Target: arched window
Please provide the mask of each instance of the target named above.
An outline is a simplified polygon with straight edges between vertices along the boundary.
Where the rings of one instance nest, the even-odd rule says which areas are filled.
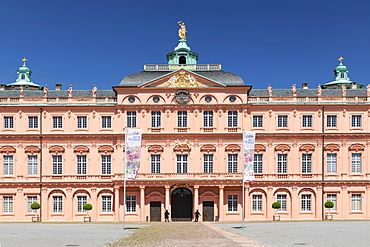
[[[22,81],[23,80],[25,79],[25,75],[23,73],[21,76]]]
[[[186,57],[184,56],[180,56],[179,59],[179,64],[186,64]]]

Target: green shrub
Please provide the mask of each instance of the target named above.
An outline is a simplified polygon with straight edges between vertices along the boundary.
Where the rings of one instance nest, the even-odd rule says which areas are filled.
[[[30,206],[32,210],[36,210],[40,209],[41,205],[40,204],[36,202],[37,203],[32,203]]]
[[[92,205],[87,203],[88,204],[84,204],[83,207],[83,209],[88,211],[92,209]]]
[[[281,203],[279,202],[275,202],[273,203],[272,204],[272,208],[277,209],[281,208]]]
[[[326,207],[324,208],[329,208],[329,209],[334,207],[334,203],[331,201],[326,201],[324,205]]]

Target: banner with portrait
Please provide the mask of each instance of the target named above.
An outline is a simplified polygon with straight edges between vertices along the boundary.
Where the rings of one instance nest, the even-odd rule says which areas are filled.
[[[126,168],[125,175],[125,179],[127,179],[134,180],[136,177],[140,166],[141,144],[142,134],[142,130],[140,129],[130,129],[126,128],[125,135],[125,170]]]
[[[255,136],[255,132],[252,132],[243,130],[243,182],[251,182],[255,181],[254,170],[254,154]]]

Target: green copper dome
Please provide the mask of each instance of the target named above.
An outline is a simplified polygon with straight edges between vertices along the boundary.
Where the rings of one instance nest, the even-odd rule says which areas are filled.
[[[23,65],[17,70],[17,73],[18,77],[15,82],[8,84],[7,83],[7,87],[18,87],[22,86],[27,88],[42,89],[43,87],[39,85],[34,83],[31,79],[31,77],[32,71],[27,67],[26,63],[27,59],[25,58],[21,61],[23,61]]]

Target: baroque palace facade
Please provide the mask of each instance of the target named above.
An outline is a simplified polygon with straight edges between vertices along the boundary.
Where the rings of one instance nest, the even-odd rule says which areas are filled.
[[[73,90],[72,86],[63,91],[58,83],[53,91],[31,81],[31,72],[26,63],[17,70],[18,78],[14,83],[0,85],[0,221],[30,221],[32,216],[39,215],[42,221],[81,221],[86,214],[82,206],[87,202],[94,206],[89,213],[93,221],[122,221],[124,217],[124,128],[138,128],[143,130],[140,169],[136,179],[127,181],[126,221],[164,221],[163,213],[168,208],[172,220],[190,220],[197,209],[202,213],[201,221],[242,221],[242,209],[246,220],[271,220],[275,212],[270,206],[274,201],[282,202],[278,213],[282,220],[323,220],[326,210],[323,205],[328,199],[336,204],[331,211],[335,219],[370,219],[370,147],[370,89],[348,79],[348,70],[341,61],[334,71],[335,79],[312,90],[305,83],[298,90],[294,84],[291,89],[252,89],[238,75],[222,71],[221,64],[197,64],[198,54],[191,51],[187,44],[183,25],[179,31],[180,39],[174,51],[167,54],[168,63],[145,65],[142,72],[126,76],[113,90]],[[255,181],[247,183],[242,191],[242,129],[256,132],[254,165]],[[33,211],[29,205],[38,201],[41,205],[40,211]],[[242,192],[246,207],[242,208]]]

